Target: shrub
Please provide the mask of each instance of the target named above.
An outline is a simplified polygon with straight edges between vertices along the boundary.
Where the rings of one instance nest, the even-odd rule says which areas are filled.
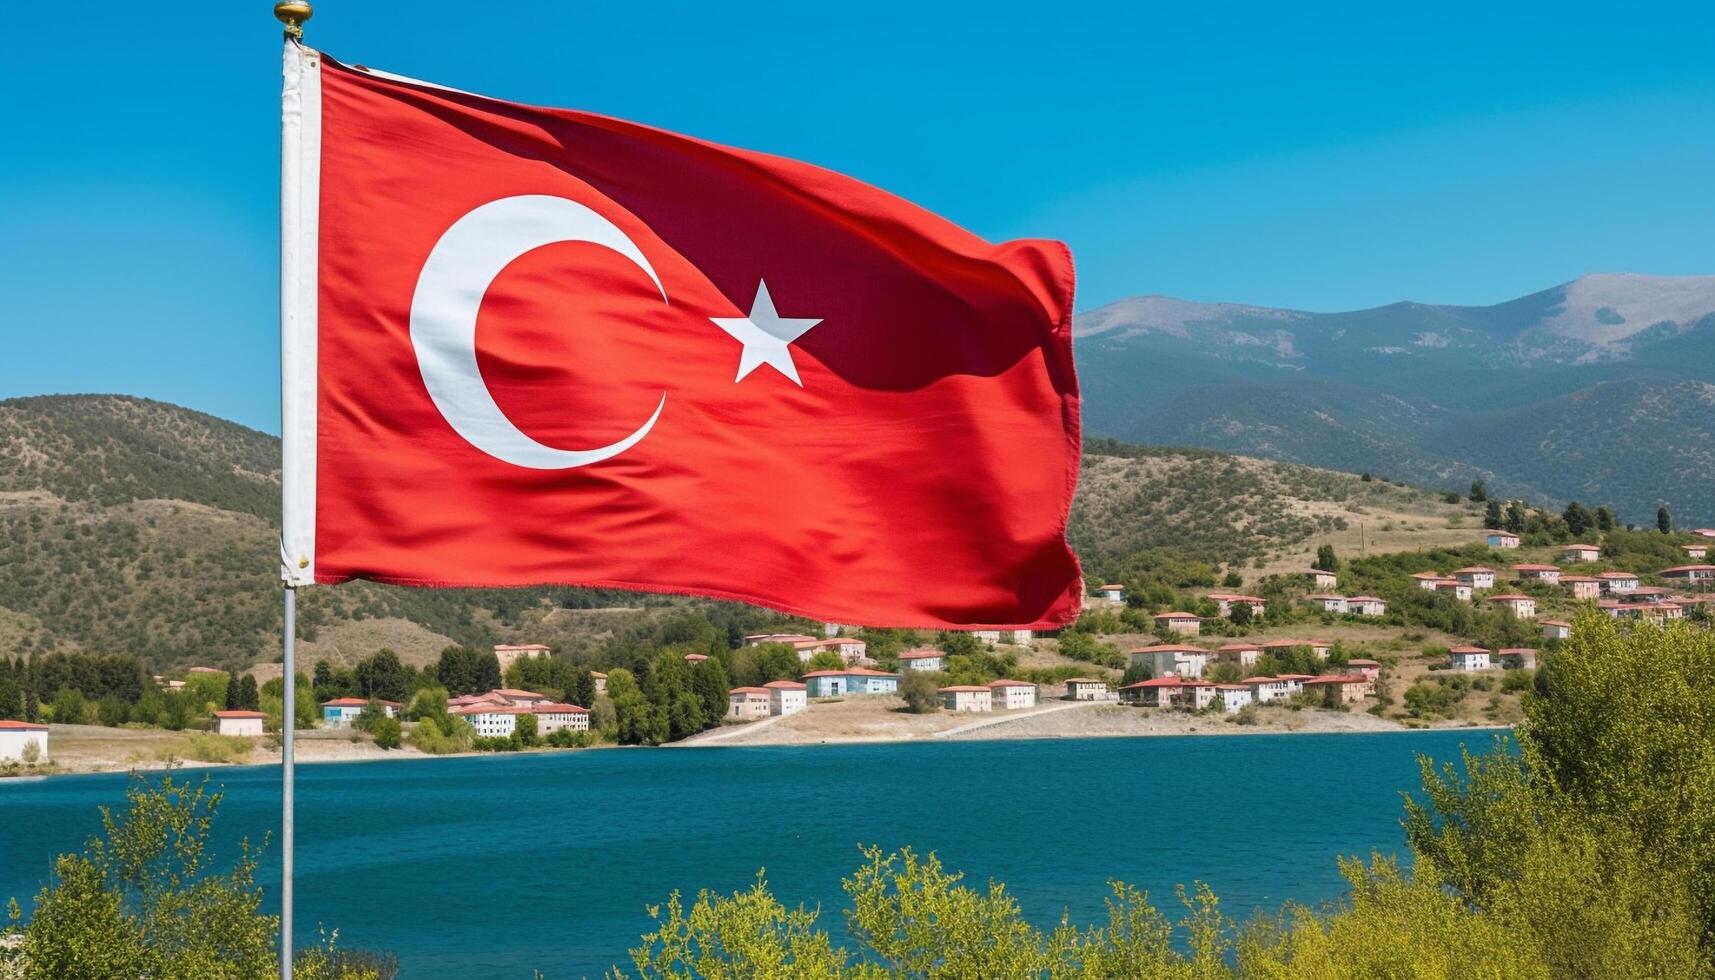
[[[226,736],[212,733],[200,732],[191,734],[184,752],[187,757],[197,761],[226,764],[248,761],[252,748],[251,740],[238,736]]]
[[[936,682],[927,673],[911,671],[906,673],[899,683],[899,693],[906,703],[907,710],[913,713],[928,713],[937,711],[943,706]]]
[[[398,749],[401,744],[402,725],[396,718],[382,717],[374,722],[371,729],[371,733],[376,746],[384,750]]]

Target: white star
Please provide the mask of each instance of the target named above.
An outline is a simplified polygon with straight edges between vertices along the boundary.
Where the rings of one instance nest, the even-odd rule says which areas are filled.
[[[763,364],[771,365],[783,375],[803,387],[788,346],[822,320],[806,318],[782,318],[777,312],[765,282],[761,280],[748,317],[710,319],[743,345],[735,383],[743,379],[756,368]]]

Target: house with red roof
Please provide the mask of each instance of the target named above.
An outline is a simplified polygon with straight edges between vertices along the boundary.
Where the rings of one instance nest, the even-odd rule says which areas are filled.
[[[753,721],[769,717],[771,712],[771,694],[767,688],[756,686],[743,686],[732,688],[729,692],[729,706],[726,718],[742,722]]]
[[[1707,557],[1709,553],[1709,546],[1702,543],[1689,543],[1681,546],[1682,550],[1684,550],[1688,559],[1702,559]]]
[[[1381,666],[1378,661],[1366,658],[1354,658],[1347,661],[1347,672],[1362,676],[1367,681],[1371,683],[1371,693],[1373,693],[1373,684],[1379,677]]]
[[[1435,583],[1434,587],[1439,594],[1449,595],[1458,601],[1471,602],[1473,598],[1473,588],[1469,583],[1450,577],[1439,580]]]
[[[1201,618],[1191,613],[1176,611],[1157,613],[1152,618],[1158,626],[1164,626],[1170,631],[1188,635],[1198,635],[1201,631]]]
[[[0,761],[12,761],[21,762],[31,753],[26,746],[34,745],[34,763],[46,762],[49,758],[49,730],[48,725],[0,718]]]
[[[1449,652],[1449,665],[1452,670],[1466,672],[1486,670],[1492,668],[1491,651],[1485,648],[1469,645],[1452,647]]]
[[[1147,707],[1165,708],[1174,706],[1179,696],[1183,682],[1178,676],[1167,675],[1132,683],[1121,687],[1118,693],[1122,703]]]
[[[1521,581],[1537,581],[1549,584],[1555,584],[1559,582],[1562,571],[1557,565],[1534,563],[1524,563],[1511,566]]]
[[[1018,710],[1036,707],[1038,690],[1034,683],[1007,679],[998,679],[987,684],[991,692],[991,701],[996,710]]]
[[[1351,614],[1366,617],[1380,617],[1386,615],[1388,605],[1386,601],[1380,597],[1364,595],[1352,597],[1347,600],[1348,609]]]
[[[743,639],[745,646],[755,647],[765,644],[778,643],[794,644],[801,641],[813,640],[817,638],[805,634],[785,633],[747,634]]]
[[[931,648],[919,648],[903,652],[898,655],[899,667],[902,672],[937,672],[945,669],[946,655],[943,651]]]
[[[1327,660],[1331,652],[1332,642],[1324,639],[1300,639],[1282,638],[1265,641],[1259,644],[1260,649],[1266,653],[1277,653],[1295,648],[1308,648],[1318,659]]]
[[[1519,619],[1534,618],[1536,614],[1536,601],[1533,597],[1523,594],[1513,593],[1488,596],[1489,602],[1507,611],[1514,617]]]
[[[1349,611],[1346,597],[1334,594],[1314,594],[1306,597],[1306,601],[1321,606],[1323,612],[1343,615]]]
[[[350,697],[340,697],[322,703],[322,726],[328,728],[342,728],[349,727],[368,705],[369,699]],[[377,703],[388,718],[397,718],[404,705],[397,702],[377,699]]]
[[[710,658],[706,655],[698,653],[687,653],[682,657],[687,663],[696,664],[705,662]]]
[[[1215,697],[1219,699],[1224,714],[1236,714],[1245,706],[1253,703],[1253,694],[1250,687],[1242,683],[1234,684],[1220,684],[1216,685]]]
[[[1666,601],[1651,603],[1636,603],[1613,600],[1601,600],[1597,607],[1612,618],[1625,620],[1654,622],[1658,624],[1684,618],[1684,607],[1676,601]]]
[[[1330,571],[1312,568],[1306,570],[1304,574],[1311,579],[1311,587],[1315,589],[1331,590],[1337,586],[1337,573]]]
[[[1236,664],[1242,668],[1247,668],[1255,665],[1262,655],[1261,645],[1250,642],[1234,642],[1221,645],[1215,652],[1216,659],[1220,662]]]
[[[1420,589],[1427,591],[1434,591],[1439,583],[1449,580],[1434,571],[1424,571],[1426,572],[1413,573],[1410,577],[1417,582]]]
[[[1566,640],[1571,638],[1571,626],[1569,622],[1560,620],[1540,620],[1545,639],[1558,640]]]
[[[989,643],[1014,645],[1021,646],[1029,644],[1034,635],[1032,630],[1013,629],[1009,630],[976,630],[971,632],[978,640]]]
[[[1563,562],[1593,562],[1600,559],[1600,548],[1592,544],[1573,544],[1567,546],[1562,550],[1561,557]]]
[[[1514,647],[1516,648],[1503,648],[1496,652],[1495,658],[1503,669],[1511,670],[1516,669],[1535,669],[1537,665],[1537,651],[1531,648]]]
[[[1240,683],[1250,689],[1253,703],[1264,704],[1279,700],[1284,700],[1294,693],[1292,682],[1285,678],[1270,676],[1245,677]],[[1302,690],[1302,681],[1298,681],[1297,688]]]
[[[769,695],[769,715],[774,716],[783,716],[793,714],[804,709],[807,705],[807,687],[805,683],[787,680],[775,680],[762,685]]]
[[[1373,684],[1360,675],[1350,674],[1316,676],[1304,681],[1304,690],[1322,694],[1327,704],[1331,706],[1351,703],[1362,701]]]
[[[1567,589],[1574,599],[1583,600],[1600,598],[1601,590],[1601,580],[1592,576],[1568,575],[1562,574],[1558,584]]]
[[[1693,564],[1672,567],[1661,570],[1658,574],[1660,577],[1690,586],[1708,585],[1715,582],[1715,565],[1705,564]]]
[[[537,719],[537,736],[546,736],[560,729],[570,729],[576,731],[588,731],[590,727],[589,711],[585,708],[574,704],[559,702],[544,702],[533,706],[531,710]]]
[[[1233,605],[1245,605],[1250,607],[1253,615],[1260,615],[1265,612],[1267,603],[1265,599],[1249,595],[1229,593],[1212,593],[1207,597],[1218,604],[1218,614],[1222,617],[1230,617]]]
[[[991,689],[986,686],[966,685],[955,685],[939,688],[943,706],[947,710],[957,712],[989,712],[993,710],[993,698]]]
[[[552,702],[545,699],[526,704],[489,701],[480,701],[449,709],[449,714],[462,718],[471,724],[479,737],[507,738],[517,730],[517,719],[528,714],[537,717],[537,735],[545,735],[561,728],[588,730],[588,711],[580,706]]]
[[[1483,589],[1492,588],[1495,583],[1495,571],[1487,566],[1478,565],[1454,570],[1451,575],[1460,582],[1474,589]]]
[[[1124,585],[1116,583],[1110,583],[1098,586],[1098,595],[1103,599],[1112,604],[1123,604],[1124,592]]]
[[[259,711],[232,709],[230,710],[218,710],[213,713],[216,725],[216,734],[246,737],[261,737],[264,733],[264,714]]]
[[[1702,537],[1715,539],[1715,528],[1698,528],[1690,532],[1694,535]]]
[[[1599,582],[1602,594],[1607,595],[1616,595],[1630,592],[1639,588],[1640,580],[1638,574],[1622,571],[1607,571],[1599,573],[1595,576]]]
[[[1487,535],[1486,540],[1489,547],[1499,549],[1517,549],[1520,545],[1520,539],[1518,535],[1510,532],[1500,531],[1490,531]]]

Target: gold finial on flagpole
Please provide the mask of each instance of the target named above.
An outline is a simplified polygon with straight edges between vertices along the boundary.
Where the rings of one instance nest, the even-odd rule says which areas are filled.
[[[301,39],[303,34],[303,24],[313,16],[311,4],[300,0],[283,0],[274,4],[274,13],[277,19],[285,25],[285,33],[290,38]]]

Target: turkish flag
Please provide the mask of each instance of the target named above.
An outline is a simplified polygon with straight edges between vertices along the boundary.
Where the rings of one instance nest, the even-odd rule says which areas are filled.
[[[1073,266],[1064,245],[1038,240],[993,245],[906,201],[826,169],[591,114],[512,104],[337,63],[315,51],[288,44],[283,216],[286,421],[286,577],[295,584],[363,578],[417,586],[575,585],[706,596],[747,602],[817,619],[874,626],[1039,628],[1063,625],[1080,609],[1080,569],[1063,536],[1080,461],[1079,396],[1071,349]]]

